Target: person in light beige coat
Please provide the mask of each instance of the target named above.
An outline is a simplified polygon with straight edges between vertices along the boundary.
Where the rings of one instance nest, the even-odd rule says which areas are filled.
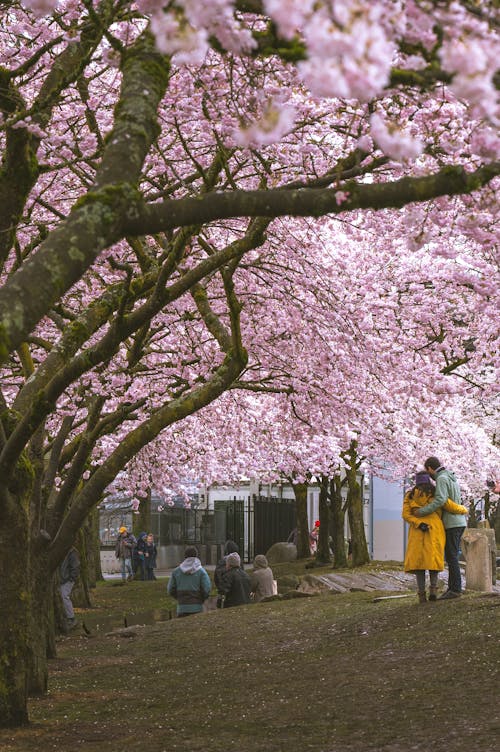
[[[272,570],[269,566],[267,559],[264,555],[257,555],[253,561],[254,569],[250,574],[250,587],[254,602],[258,602],[274,594],[273,585],[274,579]]]

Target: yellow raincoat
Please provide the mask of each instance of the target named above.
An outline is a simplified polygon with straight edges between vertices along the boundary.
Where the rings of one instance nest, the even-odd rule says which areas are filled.
[[[404,571],[413,573],[417,570],[435,570],[440,571],[444,569],[444,550],[446,537],[444,527],[441,518],[441,509],[457,514],[467,514],[467,509],[449,499],[441,508],[430,514],[420,518],[413,515],[411,509],[417,507],[423,507],[433,499],[432,495],[425,493],[416,488],[411,499],[409,491],[404,498],[402,517],[409,525],[408,541],[404,564]],[[427,533],[417,528],[422,521],[430,525]]]

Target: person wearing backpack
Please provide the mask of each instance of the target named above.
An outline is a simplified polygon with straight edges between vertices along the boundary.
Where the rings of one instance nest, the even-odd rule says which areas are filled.
[[[211,583],[209,576],[200,561],[196,547],[190,546],[185,549],[185,559],[172,573],[168,582],[167,593],[177,600],[177,617],[184,617],[202,612],[204,603],[210,595]]]

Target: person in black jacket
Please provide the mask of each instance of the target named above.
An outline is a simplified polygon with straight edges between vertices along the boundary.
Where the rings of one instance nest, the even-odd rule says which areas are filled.
[[[225,608],[242,605],[250,603],[250,578],[242,568],[239,554],[234,552],[229,554],[226,558],[226,571],[223,575],[219,587],[219,592],[223,597],[223,607]]]
[[[80,560],[78,552],[75,547],[71,547],[65,558],[60,566],[59,575],[60,583],[59,587],[63,604],[63,608],[69,630],[78,625],[77,624],[71,599],[71,592],[79,576],[80,570]]]
[[[236,553],[239,554],[239,548],[237,544],[232,540],[228,539],[225,544],[224,551],[224,555],[222,559],[220,559],[215,568],[214,575],[214,584],[218,590],[221,583],[223,575],[226,573],[227,569],[226,564],[227,556],[232,553]]]

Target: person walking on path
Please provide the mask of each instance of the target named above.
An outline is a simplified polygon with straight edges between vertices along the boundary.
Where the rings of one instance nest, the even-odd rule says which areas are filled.
[[[241,566],[241,560],[239,554],[235,552],[229,554],[226,559],[226,571],[221,580],[219,587],[219,592],[223,597],[223,608],[227,608],[246,604],[250,602],[250,579],[248,575]]]
[[[198,557],[198,550],[193,546],[185,548],[185,559],[172,573],[168,582],[167,593],[177,600],[177,617],[184,617],[199,613],[203,610],[203,603],[208,599],[211,588],[210,578]]]
[[[461,505],[461,494],[458,480],[453,472],[445,468],[437,457],[431,456],[424,463],[425,469],[435,481],[436,485],[434,499],[415,513],[418,518],[423,518],[433,513],[438,509],[443,509],[442,520],[445,530],[446,540],[444,554],[448,567],[448,590],[441,596],[440,600],[460,597],[462,590],[461,575],[459,562],[460,542],[466,526],[466,508],[464,514],[454,514],[449,512],[444,508],[447,501],[449,500]]]
[[[71,593],[80,573],[80,558],[76,548],[72,546],[60,566],[59,572],[60,584],[59,588],[62,600],[63,608],[67,623],[68,628],[71,629],[78,625],[75,617],[73,605],[71,598]]]
[[[136,544],[136,538],[130,533],[129,533],[126,527],[123,526],[119,528],[119,535],[116,543],[115,552],[116,558],[120,559],[121,565],[121,573],[122,581],[133,580],[132,557],[134,548]]]
[[[253,595],[254,602],[258,602],[273,595],[274,576],[272,570],[269,566],[267,558],[263,555],[258,555],[253,559],[254,570],[250,574],[250,590]]]
[[[446,537],[441,517],[441,508],[437,509],[425,517],[425,522],[417,516],[418,509],[425,507],[431,502],[434,496],[434,488],[430,476],[427,472],[417,472],[415,478],[415,486],[404,495],[402,518],[409,524],[408,542],[405,556],[404,571],[416,574],[417,587],[419,602],[424,603],[427,599],[425,582],[427,569],[429,573],[430,585],[429,601],[435,601],[437,597],[437,584],[438,572],[444,569],[444,550]],[[442,507],[450,514],[462,515],[466,509],[448,499]]]

